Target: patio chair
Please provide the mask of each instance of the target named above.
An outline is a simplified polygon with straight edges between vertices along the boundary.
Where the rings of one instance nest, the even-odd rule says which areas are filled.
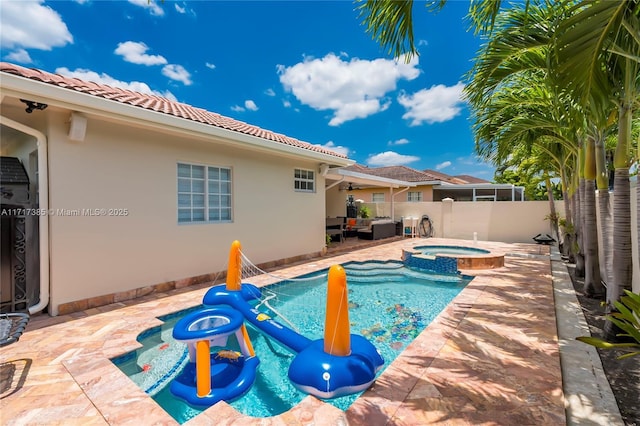
[[[345,225],[345,219],[341,217],[335,218],[326,218],[326,234],[332,237],[335,236],[339,237],[339,241],[342,243],[344,239]]]
[[[0,314],[0,347],[2,347],[17,342],[24,331],[30,318],[28,314],[24,313],[7,313],[5,314]]]
[[[418,236],[417,231],[418,218],[409,217],[405,217],[402,221],[403,229],[403,234],[405,237],[409,237],[414,238]]]

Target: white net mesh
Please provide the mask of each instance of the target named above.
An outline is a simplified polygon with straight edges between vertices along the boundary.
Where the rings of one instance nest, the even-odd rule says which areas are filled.
[[[245,254],[241,252],[242,262],[242,266],[241,277],[243,281],[248,278],[260,275],[265,275],[275,279],[278,281],[288,281],[299,282],[316,280],[320,277],[325,277],[328,275],[326,273],[319,275],[314,275],[313,277],[293,278],[289,278],[273,274],[261,269],[250,260]]]
[[[282,304],[294,304],[309,309],[311,304],[318,304],[318,308],[324,309],[324,305],[326,301],[324,297],[317,297],[317,294],[311,297],[304,297],[302,302],[294,302],[291,300],[301,300],[295,297],[310,291],[313,293],[320,291],[323,295],[327,293],[325,288],[319,289],[318,282],[326,282],[327,278],[327,273],[314,274],[308,277],[289,278],[270,273],[260,268],[251,261],[245,254],[241,252],[241,278],[242,282],[251,282],[250,278],[261,275],[265,275],[277,281],[275,285],[271,285],[267,288],[262,289],[261,296],[256,308],[262,311],[266,311],[270,314],[276,317],[276,319],[294,330],[300,332],[299,328],[289,320],[280,311],[279,306],[285,307]],[[277,285],[286,283],[295,283],[294,287]],[[281,291],[285,288],[289,290]]]

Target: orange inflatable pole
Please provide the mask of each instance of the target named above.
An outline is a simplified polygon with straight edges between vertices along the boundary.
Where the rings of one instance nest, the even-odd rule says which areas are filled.
[[[333,265],[329,271],[324,337],[324,352],[332,355],[339,356],[345,356],[350,355],[351,351],[350,344],[350,328],[348,312],[348,302],[346,272],[342,266],[338,265]]]
[[[210,344],[208,340],[201,340],[196,342],[196,389],[198,397],[205,397],[211,392],[211,377],[210,373],[211,369],[210,348]]]
[[[255,352],[247,331],[245,324],[242,324],[241,330],[242,332],[243,338],[247,347],[250,356],[255,356]]]
[[[241,268],[242,266],[240,253],[241,251],[241,245],[239,241],[235,240],[232,244],[230,249],[229,256],[227,275],[226,280],[226,289],[230,291],[237,291],[241,290]]]

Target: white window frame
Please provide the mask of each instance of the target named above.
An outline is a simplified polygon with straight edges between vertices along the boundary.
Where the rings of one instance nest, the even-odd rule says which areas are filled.
[[[407,201],[410,202],[422,202],[422,192],[420,191],[408,191],[407,194]],[[416,198],[418,199],[414,199],[414,197]]]
[[[228,167],[193,163],[178,161],[176,166],[177,192],[177,204],[176,211],[178,224],[228,223],[233,221],[233,208],[232,169]],[[189,167],[189,177],[185,173],[185,167]],[[189,218],[184,217],[188,211]]]
[[[298,168],[294,168],[294,191],[297,192],[316,193],[316,185],[315,178],[316,174],[314,170]],[[309,190],[309,184],[313,187]]]
[[[375,192],[373,193],[372,194],[372,202],[374,203],[385,202],[385,193],[383,192]],[[382,199],[376,199],[380,197],[381,195]]]

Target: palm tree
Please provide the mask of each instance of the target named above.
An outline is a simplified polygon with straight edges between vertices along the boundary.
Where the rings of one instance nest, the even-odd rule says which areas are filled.
[[[614,252],[613,269],[614,282],[607,287],[607,305],[609,313],[615,310],[614,302],[619,300],[625,289],[631,289],[632,267],[630,186],[629,177],[632,115],[634,108],[638,108],[638,97],[640,93],[640,2],[631,0],[617,2],[585,0],[572,7],[572,16],[560,23],[556,40],[559,78],[572,92],[573,96],[584,105],[591,103],[603,104],[614,95],[618,106],[618,138],[614,158],[615,176],[614,180],[613,233]],[[605,328],[605,339],[615,340],[616,329],[611,322],[607,322]],[[640,188],[636,190],[640,196]]]
[[[581,142],[584,138],[584,115],[577,104],[561,90],[555,80],[555,74],[551,68],[550,46],[556,23],[565,10],[561,7],[549,7],[536,4],[513,8],[500,14],[494,25],[494,32],[488,43],[484,45],[470,73],[471,81],[464,91],[474,109],[476,122],[485,123],[488,115],[496,113],[489,105],[495,102],[497,93],[524,85],[537,84],[541,90],[526,102],[532,106],[536,98],[544,108],[526,112],[530,118],[533,114],[556,130],[558,140],[569,145],[568,149],[577,146],[579,155],[575,157],[576,161],[584,157],[584,148]],[[593,181],[584,179],[584,161],[580,161],[575,168],[580,174],[575,176],[569,189],[570,197],[565,197],[565,206],[572,205],[573,218],[567,210],[567,228],[573,229],[568,235],[576,238],[575,243],[563,244],[563,248],[571,249],[571,259],[576,261],[576,272],[584,277],[585,264],[583,252],[588,254],[585,287],[587,293],[595,296],[602,292],[599,268],[595,204],[595,193],[591,185]],[[503,134],[491,128],[484,138],[501,138]],[[511,100],[516,105],[524,101],[520,94]],[[540,126],[539,122],[529,122],[530,125]],[[498,122],[505,126],[503,116]],[[526,120],[519,120],[519,124],[527,124]],[[591,227],[587,232],[584,223]],[[519,143],[513,138],[510,143]]]
[[[596,162],[595,137],[588,136],[585,144],[584,161],[584,181],[583,204],[584,209],[583,214],[584,226],[583,230],[585,239],[584,243],[585,251],[585,277],[583,290],[586,296],[600,298],[603,294],[604,288],[601,283],[601,272],[599,263],[596,206],[595,198],[596,180]]]

